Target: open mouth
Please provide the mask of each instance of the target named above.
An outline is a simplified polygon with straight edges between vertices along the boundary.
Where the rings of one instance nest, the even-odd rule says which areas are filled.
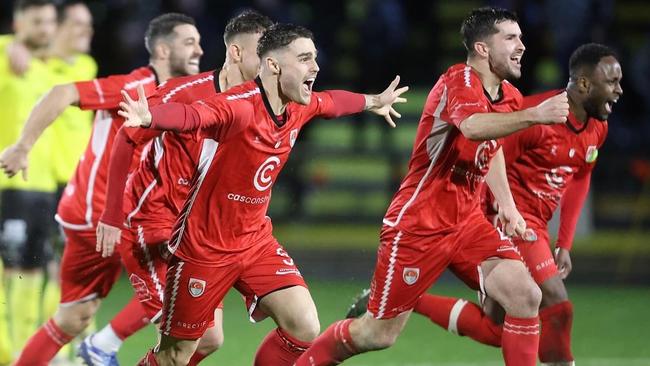
[[[522,55],[516,55],[518,56],[513,56],[509,59],[512,61],[518,66],[521,66],[521,63]]]
[[[605,109],[608,114],[609,114],[612,112],[614,104],[616,104],[618,100],[619,99],[613,99],[605,102]]]
[[[188,61],[188,64],[194,66],[199,66],[199,59],[192,59]]]
[[[309,78],[303,82],[303,89],[307,94],[311,94],[314,82],[315,82],[315,77],[311,77],[313,78]]]

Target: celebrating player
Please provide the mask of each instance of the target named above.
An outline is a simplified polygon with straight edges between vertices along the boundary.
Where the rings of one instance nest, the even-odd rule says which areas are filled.
[[[393,126],[392,116],[400,117],[391,105],[405,100],[399,96],[408,88],[396,89],[399,77],[380,95],[364,95],[341,91],[312,92],[312,88],[319,70],[311,32],[299,26],[280,24],[270,28],[259,40],[257,52],[261,60],[261,72],[257,79],[233,88],[227,92],[190,105],[172,103],[157,105],[149,110],[143,94],[137,102],[127,96],[121,112],[129,126],[151,126],[158,129],[171,129],[179,131],[199,129],[199,134],[205,138],[189,195],[177,222],[169,246],[172,256],[169,263],[161,326],[162,337],[155,351],[150,351],[140,363],[150,365],[186,364],[200,336],[212,317],[211,311],[234,285],[247,299],[251,315],[256,320],[270,315],[279,326],[269,333],[257,351],[255,365],[291,365],[318,333],[319,325],[315,306],[304,281],[293,260],[272,235],[272,224],[266,215],[274,182],[285,163],[303,125],[315,117],[335,117],[369,110],[384,117]]]
[[[520,62],[525,50],[516,16],[503,9],[481,8],[475,10],[464,20],[461,31],[468,54],[467,63],[452,66],[440,78],[429,94],[420,122],[408,171],[385,216],[366,315],[359,318],[340,321],[329,327],[297,361],[296,365],[335,365],[356,354],[390,347],[401,332],[417,300],[436,280],[446,268],[450,268],[471,287],[491,297],[505,308],[506,314],[503,337],[503,355],[506,365],[534,366],[539,339],[538,308],[542,295],[527,271],[508,235],[523,235],[527,226],[516,208],[508,186],[500,138],[537,123],[564,123],[569,109],[566,94],[562,93],[535,107],[520,111],[522,95],[506,80],[521,77]],[[498,232],[485,218],[480,208],[480,192],[485,180],[501,206],[500,215],[505,233]]]
[[[121,272],[120,258],[117,254],[105,259],[95,251],[96,242],[95,227],[104,205],[109,155],[113,140],[123,120],[117,113],[118,103],[122,100],[121,91],[132,92],[137,87],[151,95],[159,81],[164,81],[172,77],[198,73],[202,52],[199,42],[200,38],[193,19],[184,15],[171,13],[160,16],[150,22],[145,39],[146,46],[150,54],[150,65],[136,69],[128,74],[56,86],[35,106],[26,123],[19,141],[7,149],[0,158],[0,165],[10,177],[28,168],[27,157],[32,147],[42,133],[68,105],[78,104],[82,109],[97,110],[91,139],[72,179],[67,186],[58,207],[57,220],[65,232],[66,240],[61,266],[61,302],[55,315],[31,337],[15,365],[46,365],[60,348],[83,330],[97,310],[101,298],[105,297]],[[146,316],[135,296],[118,317],[114,318],[112,324],[113,334],[104,342],[112,345],[146,325]],[[106,355],[106,363],[116,362],[114,353]],[[101,337],[95,337],[96,342],[101,342]]]
[[[621,88],[622,71],[613,51],[604,45],[586,44],[576,49],[569,60],[570,79],[566,88],[570,107],[567,124],[539,125],[522,131],[506,138],[503,145],[509,181],[517,206],[529,227],[535,231],[537,238],[535,242],[514,240],[533,278],[542,290],[540,316],[542,331],[540,338],[539,359],[545,364],[562,366],[575,364],[570,345],[573,310],[563,280],[571,273],[572,265],[569,252],[571,248],[578,219],[588,192],[591,173],[595,165],[599,149],[607,135],[607,119],[613,107],[623,92]],[[501,346],[503,329],[495,314],[484,315],[480,306],[463,300],[426,294],[417,301],[414,311],[423,314],[442,327],[454,333],[470,337],[484,344]],[[559,204],[561,210],[559,236],[555,246],[555,256],[551,251],[547,225]],[[523,107],[532,107],[564,91],[554,90],[525,98]],[[484,309],[493,309],[490,303]]]
[[[197,139],[194,133],[176,133],[150,129],[135,129],[123,127],[118,131],[111,155],[109,167],[109,180],[105,208],[97,228],[97,246],[104,256],[111,256],[115,244],[119,241],[118,250],[128,272],[130,281],[148,316],[154,321],[159,319],[162,307],[167,261],[161,253],[166,247],[174,223],[187,197],[190,182],[197,165],[203,144],[203,139]],[[224,39],[227,49],[226,64],[221,71],[222,86],[219,85],[219,70],[172,79],[159,87],[155,94],[148,98],[149,105],[174,102],[190,103],[212,96],[216,93],[254,78],[259,71],[259,58],[256,52],[257,42],[263,31],[273,24],[270,19],[253,11],[246,11],[229,20],[224,32]],[[188,364],[195,365],[223,343],[222,318],[222,309],[216,309],[214,325],[202,335],[197,349]],[[132,173],[126,185],[130,158],[139,145],[147,144],[152,138],[156,138],[146,156]],[[121,228],[127,212],[128,227],[120,239]],[[125,187],[127,200],[125,210],[123,202]],[[84,343],[88,344],[93,341],[87,338]]]

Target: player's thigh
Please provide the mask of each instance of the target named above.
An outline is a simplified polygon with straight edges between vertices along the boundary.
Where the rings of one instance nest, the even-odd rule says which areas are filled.
[[[513,240],[521,255],[531,275],[537,284],[540,285],[550,278],[559,274],[550,245],[550,240],[548,232],[545,228],[539,227],[531,223],[530,228],[534,230],[537,236],[537,240],[533,241],[527,241],[517,238]]]
[[[459,241],[461,249],[454,254],[449,267],[452,272],[467,285],[472,289],[480,291],[484,297],[486,293],[486,279],[492,266],[485,266],[485,262],[489,259],[511,259],[521,261],[521,257],[517,249],[511,241],[496,229],[483,217],[478,217],[466,222],[463,230],[459,232],[456,238]]]
[[[411,310],[420,296],[426,292],[431,285],[433,285],[448,265],[454,252],[457,250],[453,235],[415,236],[385,225],[382,230],[375,269],[371,282],[368,306],[368,310],[375,319],[388,319],[393,318],[404,312]]]
[[[254,321],[259,321],[270,315],[282,317],[286,315],[280,308],[283,302],[287,306],[291,306],[300,311],[304,311],[306,317],[316,316],[316,310],[304,280],[294,261],[284,248],[279,244],[275,238],[270,237],[267,241],[248,250],[245,254],[245,267],[239,279],[235,284],[235,288],[245,297],[250,318]],[[283,301],[283,294],[289,296]]]
[[[542,293],[542,297],[541,308],[551,306],[568,300],[569,298],[564,282],[561,278],[559,274],[551,277],[544,281],[540,286]]]
[[[95,250],[96,244],[96,236],[94,230],[81,231],[64,229],[66,241],[61,262],[61,304],[67,304],[86,301],[90,299],[106,297],[119,277],[122,267],[119,256],[116,252],[112,257],[104,258]]]
[[[160,330],[163,335],[180,339],[191,339],[196,340],[200,338],[208,327],[213,324],[214,316],[214,309],[218,307],[228,291],[241,274],[241,267],[238,261],[229,261],[233,264],[226,265],[224,261],[214,261],[221,264],[220,266],[200,264],[182,260],[176,257],[172,257],[169,263],[166,277],[167,281],[165,289],[163,308],[160,324]]]
[[[137,296],[147,315],[152,321],[156,321],[161,312],[166,282],[167,262],[161,253],[165,248],[166,243],[149,243],[145,241],[145,236],[141,227],[123,230],[122,235],[121,242],[117,247],[122,261],[126,270],[130,282]]]
[[[215,351],[222,346],[224,341],[223,322],[223,308],[217,308],[214,312],[214,321],[212,325],[208,328],[200,338],[199,343],[197,347],[197,351],[203,354],[207,354],[211,353]]]
[[[271,316],[279,327],[287,331],[292,335],[297,338],[304,341],[310,341],[316,337],[320,331],[320,324],[316,307],[307,288],[300,286],[294,286],[275,291],[263,297],[260,302],[260,309]]]

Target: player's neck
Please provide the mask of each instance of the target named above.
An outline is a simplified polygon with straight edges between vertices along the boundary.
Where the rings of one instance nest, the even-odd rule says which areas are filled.
[[[275,75],[266,77],[262,75],[260,75],[261,82],[268,101],[273,113],[277,116],[282,115],[285,111],[287,103],[288,105],[289,100],[282,96],[280,92],[279,83]]]
[[[149,65],[153,68],[157,77],[159,83],[162,83],[172,78],[171,72],[169,71],[169,67],[168,65],[164,65],[159,61],[152,58],[150,61]]]
[[[468,58],[467,65],[473,68],[478,74],[484,89],[490,96],[492,100],[498,99],[502,79],[493,72],[490,69],[489,63],[482,60],[477,60],[472,58]]]
[[[569,110],[572,115],[575,116],[575,120],[581,124],[585,124],[588,119],[587,113],[585,109],[581,105],[578,101],[580,99],[576,96],[576,92],[570,88],[568,88],[567,93],[569,105]]]

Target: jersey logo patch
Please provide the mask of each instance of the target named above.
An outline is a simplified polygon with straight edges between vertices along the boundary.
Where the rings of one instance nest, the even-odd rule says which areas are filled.
[[[412,285],[418,281],[420,270],[419,268],[405,267],[403,271],[403,278],[404,282],[408,285]]]
[[[206,285],[206,281],[198,279],[192,278],[189,279],[188,288],[189,292],[191,296],[196,298],[200,296],[204,293]]]
[[[264,161],[260,166],[255,174],[253,183],[255,188],[259,191],[264,191],[269,188],[272,184],[272,177],[269,173],[280,166],[280,159],[276,156],[271,156]]]
[[[592,163],[596,161],[598,156],[598,150],[596,146],[592,145],[589,145],[587,149],[585,157],[586,162],[588,163]]]

